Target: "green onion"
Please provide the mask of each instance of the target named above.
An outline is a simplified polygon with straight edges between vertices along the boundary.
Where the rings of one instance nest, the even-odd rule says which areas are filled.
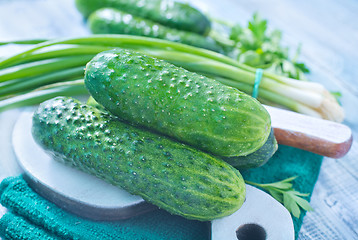
[[[12,41],[4,42],[0,42],[0,45],[13,44],[36,44],[41,43],[47,41],[46,39],[30,39],[28,40],[24,40]]]
[[[0,101],[0,112],[11,109],[39,104],[44,101],[58,96],[72,96],[83,95],[88,94],[88,92],[84,85],[83,79],[76,80],[67,82],[63,82],[45,86],[36,90],[20,95]]]
[[[82,66],[84,66],[94,55],[85,55],[83,56],[65,57],[45,60],[23,64],[8,68],[0,70],[0,82],[3,82],[15,79],[26,77],[31,77],[53,72],[53,71]]]
[[[42,42],[23,52],[0,60],[0,82],[4,82],[0,86],[0,97],[15,94],[20,91],[31,91],[35,87],[48,84],[50,80],[62,81],[53,77],[54,72],[64,71],[85,65],[96,53],[113,48],[123,48],[135,50],[144,54],[162,59],[192,71],[207,75],[225,84],[239,89],[250,94],[253,88],[256,69],[239,63],[233,59],[215,52],[182,44],[159,39],[144,37],[114,34],[104,35],[99,34],[85,37],[54,40]],[[345,113],[334,98],[321,84],[296,80],[264,72],[260,86],[258,99],[262,102],[282,107],[313,116],[341,122]],[[64,76],[64,80],[69,80]],[[28,81],[34,83],[24,83]]]
[[[53,83],[75,79],[83,78],[84,70],[84,66],[79,66],[81,67],[76,67],[58,71],[53,72],[39,76],[13,79],[0,84],[0,97],[8,96],[9,95],[13,95],[22,92],[32,90],[41,86]]]
[[[113,49],[113,47],[94,46],[78,45],[59,45],[55,46],[52,46],[38,50],[35,54],[28,55],[26,58],[20,58],[16,61],[12,62],[11,66],[15,66],[19,64],[30,62],[38,61],[48,59],[63,57],[81,56],[86,55],[94,55],[102,51]],[[1,66],[0,69],[2,69]]]

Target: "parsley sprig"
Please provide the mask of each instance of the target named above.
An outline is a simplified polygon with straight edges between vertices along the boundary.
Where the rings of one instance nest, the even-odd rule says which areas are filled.
[[[232,24],[221,20],[213,19],[216,24],[216,30],[221,32],[218,34],[213,31],[212,37],[226,46],[226,50],[225,54],[237,59],[240,62],[255,68],[262,68],[269,72],[280,75],[300,80],[307,80],[304,74],[309,73],[309,70],[305,64],[297,61],[301,50],[301,45],[298,46],[292,58],[290,55],[290,49],[282,45],[282,32],[276,29],[272,30],[269,30],[267,20],[261,18],[258,13],[254,13],[251,19],[246,26],[238,24]],[[229,32],[226,40],[222,36],[226,34],[223,32]],[[231,48],[227,46],[231,44]]]
[[[262,184],[249,181],[245,180],[246,183],[260,188],[270,193],[272,197],[284,205],[286,208],[294,217],[299,218],[301,213],[301,209],[308,211],[312,211],[313,209],[307,200],[303,198],[308,196],[309,194],[305,193],[301,193],[293,189],[292,181],[298,177],[294,176],[283,180],[278,182]]]
[[[289,53],[289,48],[283,46],[281,42],[282,38],[282,32],[276,29],[271,31],[268,30],[267,20],[261,18],[256,12],[249,22],[247,27],[242,27],[241,25],[237,24],[231,28],[230,39],[236,43],[236,46],[239,50],[238,61],[257,68],[263,68],[274,73],[284,76],[301,80],[306,80],[305,75],[309,70],[304,63],[297,62],[297,59],[300,53],[301,46],[298,47],[293,58],[290,58]]]

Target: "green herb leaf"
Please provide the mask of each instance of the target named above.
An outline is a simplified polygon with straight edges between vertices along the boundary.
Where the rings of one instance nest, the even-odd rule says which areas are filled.
[[[289,58],[289,48],[285,47],[281,44],[282,36],[282,32],[276,29],[269,31],[268,28],[268,21],[260,17],[258,13],[254,13],[251,20],[249,20],[247,27],[244,27],[239,24],[234,25],[230,29],[229,39],[234,42],[235,50],[232,50],[237,54],[236,59],[241,63],[257,68],[262,68],[275,74],[300,80],[307,80],[304,74],[309,73],[309,70],[305,64],[297,62],[297,60],[301,51],[301,45],[298,46],[296,50],[293,58]],[[229,53],[227,55],[233,56],[235,54]]]
[[[341,92],[330,92],[333,97],[335,97],[335,98],[340,105],[342,105],[340,99],[342,96]]]
[[[264,186],[275,189],[275,188],[280,189],[292,189],[292,183],[286,182],[280,181],[282,182],[278,182],[267,184],[263,184]]]
[[[274,198],[281,203],[283,203],[283,194],[274,190],[268,189],[268,191],[273,198]]]
[[[248,29],[251,30],[252,33],[256,41],[261,41],[262,43],[265,39],[265,34],[267,27],[267,20],[262,20],[258,13],[254,13],[252,20],[248,22]]]
[[[294,217],[299,218],[301,213],[301,209],[308,211],[312,211],[313,210],[308,201],[301,197],[306,197],[310,194],[305,193],[301,193],[293,189],[292,181],[296,179],[297,175],[292,177],[288,178],[278,182],[262,184],[249,181],[245,181],[246,183],[260,188],[270,193],[270,195],[285,206],[286,208]]]
[[[297,203],[300,207],[307,211],[313,211],[313,209],[310,205],[308,201],[304,199],[299,197],[296,195],[292,195],[292,197]]]
[[[288,194],[283,194],[283,203],[286,208],[294,217],[299,218],[300,214],[301,213],[298,205],[294,198],[292,198],[291,194],[287,193]]]
[[[297,178],[299,176],[293,176],[291,177],[283,180],[280,182],[291,182]]]
[[[243,32],[243,28],[238,24],[234,25],[231,29],[231,32],[229,38],[234,41],[237,42],[240,40],[240,37]]]
[[[304,63],[300,63],[296,62],[294,64],[297,69],[298,69],[304,73],[309,73],[310,71]]]

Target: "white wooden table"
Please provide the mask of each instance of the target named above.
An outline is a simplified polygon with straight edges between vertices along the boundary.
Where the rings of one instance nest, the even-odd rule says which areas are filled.
[[[358,137],[358,73],[357,69],[358,59],[358,2],[353,0],[345,0],[337,1],[329,0],[297,1],[291,0],[287,1],[281,0],[266,1],[262,0],[247,1],[241,0],[197,0],[192,3],[217,18],[246,23],[254,11],[258,11],[262,17],[268,19],[270,27],[281,29],[284,33],[284,40],[287,45],[295,47],[302,42],[302,60],[307,63],[311,70],[310,78],[314,81],[323,83],[329,90],[340,91],[343,95],[341,100],[346,113],[346,119],[344,123],[352,128],[354,138]],[[324,159],[318,181],[314,190],[311,203],[315,211],[307,213],[298,239],[358,239],[358,147],[356,139],[349,154],[338,160],[328,158]],[[0,0],[0,41],[36,38],[52,38],[88,35],[87,30],[81,16],[74,7],[73,0],[11,0]],[[11,145],[10,136],[13,125],[22,109],[15,109],[0,114],[0,180],[7,176],[20,174],[20,170],[16,163]],[[0,47],[0,56],[8,53],[19,51],[19,46]],[[3,210],[0,206],[0,216]]]

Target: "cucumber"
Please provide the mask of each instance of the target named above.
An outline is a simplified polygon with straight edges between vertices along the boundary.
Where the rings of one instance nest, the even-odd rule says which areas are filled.
[[[277,142],[275,138],[273,129],[272,128],[267,140],[263,146],[254,152],[246,156],[228,157],[218,157],[230,164],[232,166],[240,170],[244,170],[259,167],[265,164],[274,154],[278,150],[278,146]],[[90,96],[87,102],[87,104],[96,108],[101,111],[107,111],[103,106],[94,100],[92,96]]]
[[[277,142],[274,135],[273,129],[271,129],[270,135],[265,143],[261,148],[254,152],[246,156],[230,157],[223,157],[222,159],[228,163],[236,168],[241,170],[260,167],[261,166],[265,164],[274,154],[277,151],[278,147]]]
[[[85,85],[95,100],[113,114],[128,122],[145,127],[169,136],[214,155],[227,157],[238,156],[245,156],[259,149],[266,141],[270,132],[271,124],[269,114],[257,100],[238,90],[224,85],[214,80],[186,70],[163,61],[131,51],[120,49],[116,49],[99,53],[86,65],[85,74]]]
[[[166,26],[178,29],[197,33],[205,36],[210,30],[211,24],[207,17],[198,10],[186,4],[169,0],[76,0],[76,5],[78,9],[86,18],[93,12],[98,9],[108,7],[114,8],[134,15],[160,23]]]
[[[245,197],[245,186],[241,173],[228,164],[205,153],[157,134],[131,126],[110,115],[100,111],[93,107],[82,104],[78,101],[67,97],[58,97],[42,103],[34,114],[33,119],[32,133],[34,138],[45,150],[54,155],[55,159],[78,169],[96,176],[112,184],[120,187],[135,195],[139,195],[149,202],[171,213],[191,219],[206,221],[232,214],[243,204]]]
[[[143,36],[157,38],[186,44],[197,47],[208,49],[213,51],[220,52],[221,48],[212,38],[204,36],[191,32],[170,28],[146,19],[138,17],[132,15],[112,8],[105,8],[94,11],[89,17],[87,23],[93,34],[123,34]]]

